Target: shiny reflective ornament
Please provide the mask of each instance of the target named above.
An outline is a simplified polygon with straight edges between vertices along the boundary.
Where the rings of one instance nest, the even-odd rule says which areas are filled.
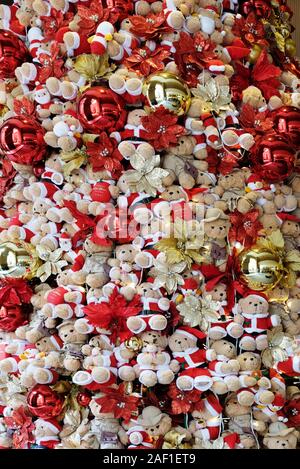
[[[281,134],[287,135],[294,145],[300,145],[300,111],[298,108],[291,106],[284,106],[274,112],[274,128]]]
[[[126,122],[127,117],[127,113],[123,99],[120,96],[109,89],[101,86],[96,86],[90,88],[83,92],[78,101],[77,105],[78,117],[84,129],[84,130],[95,133],[103,131],[111,132],[123,128]]]
[[[126,348],[132,351],[136,352],[141,350],[143,346],[143,342],[142,339],[136,336],[133,336],[125,341],[125,344]]]
[[[287,136],[282,134],[271,132],[262,137],[253,148],[251,151],[251,161],[254,171],[258,173],[266,180],[273,183],[283,181],[290,176],[294,169],[296,152],[295,148]]]
[[[262,47],[257,44],[254,44],[248,57],[248,60],[250,64],[255,64],[257,61],[262,51]]]
[[[27,396],[27,402],[29,410],[31,414],[37,417],[44,419],[50,419],[58,416],[62,412],[64,399],[59,394],[51,389],[48,385],[44,385],[38,384],[33,387],[29,392]]]
[[[38,122],[31,118],[24,116],[16,116],[8,119],[0,126],[0,153],[4,154],[10,161],[24,165],[31,165],[41,160],[45,155],[47,150],[47,146],[44,140],[44,136],[45,132],[42,126]]]
[[[191,101],[190,91],[186,83],[175,75],[168,72],[159,72],[149,76],[145,81],[143,87],[143,93],[146,98],[146,103],[153,110],[154,110],[162,105],[165,109],[178,115],[183,115],[188,111]]]
[[[297,52],[297,48],[296,43],[293,39],[289,38],[285,41],[285,50],[286,52],[289,57],[293,57],[295,56]]]
[[[10,242],[5,242],[0,244],[0,278],[11,277],[17,278],[24,277],[26,278],[26,274],[30,274],[30,267],[32,263],[32,259],[30,255],[23,246]]]
[[[266,248],[256,247],[255,246],[249,250],[241,251],[243,252],[239,255],[240,269],[240,278],[250,289],[258,291],[265,291],[272,290],[281,280],[285,272],[280,256],[271,251]]]
[[[16,75],[14,73],[16,68],[22,65],[22,63],[27,61],[27,50],[23,42],[19,38],[19,37],[12,32],[4,30],[0,30],[0,79],[12,78]]]
[[[77,401],[80,406],[87,407],[89,404],[91,400],[91,396],[88,393],[84,392],[79,392],[77,396]]]

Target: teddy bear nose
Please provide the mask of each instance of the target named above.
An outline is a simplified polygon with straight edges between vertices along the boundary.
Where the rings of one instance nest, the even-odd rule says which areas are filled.
[[[254,303],[254,306],[258,306],[258,304],[256,303]]]

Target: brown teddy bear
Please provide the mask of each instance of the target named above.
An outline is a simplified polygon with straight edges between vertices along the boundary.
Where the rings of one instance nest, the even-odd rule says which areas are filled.
[[[283,422],[276,422],[270,424],[267,432],[264,437],[263,442],[264,446],[268,449],[296,449],[299,436],[299,432],[295,428],[291,427],[287,427]]]
[[[191,414],[193,418],[188,427],[194,439],[194,443],[193,448],[201,448],[201,442],[209,440],[214,440],[218,438],[221,429],[222,419],[222,412],[223,408],[218,399],[214,394],[209,394],[204,398],[203,398],[196,404],[194,409]]]
[[[163,157],[162,167],[170,172],[163,182],[167,187],[177,181],[184,189],[192,189],[197,181],[199,171],[206,171],[208,167],[207,162],[194,159],[193,153],[196,142],[195,138],[191,136],[183,136],[179,138],[176,146],[168,148],[168,153]]]
[[[212,343],[211,347],[216,353],[216,360],[209,362],[208,368],[209,368],[214,378],[214,383],[211,390],[217,394],[224,394],[230,391],[237,391],[240,387],[240,382],[238,376],[238,374],[240,367],[237,357],[236,347],[229,341],[222,339]]]
[[[220,200],[215,203],[215,207],[219,208],[225,212],[228,211],[232,212],[237,209],[240,213],[244,214],[253,208],[258,197],[258,193],[252,192],[246,193],[245,189],[247,180],[249,176],[249,170],[245,168],[240,170],[239,169],[233,170],[230,174],[222,175],[218,178],[218,183],[213,192],[220,196]]]
[[[205,216],[203,220],[203,224],[205,237],[209,244],[209,261],[214,264],[218,266],[220,270],[224,269],[226,265],[227,255],[228,257],[227,248],[227,236],[230,228],[229,217],[221,210],[217,208],[208,208],[206,211]]]
[[[294,250],[298,250],[300,243],[300,218],[295,215],[284,213],[279,213],[278,216],[282,222],[280,229],[284,239],[285,243],[285,248],[287,251]]]
[[[83,130],[83,129],[78,119],[70,114],[66,113],[67,114],[55,116],[52,121],[52,130],[48,130],[44,136],[44,139],[48,146],[55,148],[58,148],[65,152],[72,151],[77,147],[78,143],[77,134],[80,134]]]

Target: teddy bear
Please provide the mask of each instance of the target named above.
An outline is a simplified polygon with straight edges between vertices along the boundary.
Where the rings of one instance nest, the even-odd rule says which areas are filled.
[[[209,362],[208,367],[213,377],[214,383],[211,390],[217,394],[224,394],[230,391],[236,391],[240,388],[240,384],[238,374],[240,367],[237,357],[236,346],[227,340],[221,339],[213,342],[211,345],[212,350],[214,350],[216,354],[216,360]]]
[[[63,425],[62,429],[59,433],[60,442],[56,449],[98,449],[99,445],[98,441],[96,437],[91,430],[91,422],[88,417],[89,417],[89,407],[79,409],[67,411],[64,416]]]
[[[282,100],[278,95],[271,96],[267,103],[260,89],[255,86],[251,85],[242,91],[242,103],[252,106],[256,111],[263,112],[268,110],[273,111],[280,108],[283,104]]]
[[[235,316],[235,320],[241,324],[244,329],[244,333],[239,342],[240,348],[246,351],[264,350],[268,345],[266,331],[276,326],[280,325],[280,318],[278,315],[274,314],[270,316],[269,311],[268,299],[262,292],[254,292],[253,293],[249,293],[239,300],[236,306]]]
[[[125,66],[120,66],[115,72],[110,75],[108,84],[111,90],[118,94],[122,96],[125,101],[129,104],[133,104],[137,105],[141,102],[143,79],[133,71],[128,70]]]
[[[85,289],[79,286],[71,286],[59,286],[56,288],[49,290],[46,294],[46,299],[47,303],[43,306],[41,311],[44,317],[48,317],[64,319],[70,319],[77,316],[77,315],[82,316],[81,305],[85,303],[86,297],[85,293]]]
[[[282,222],[281,227],[280,225],[280,230],[283,236],[285,244],[285,249],[288,251],[294,250],[298,250],[300,242],[300,219],[298,216],[286,213],[278,213],[277,216]]]
[[[300,310],[300,288],[296,285],[289,290],[285,290],[283,299],[284,303],[282,302],[278,304],[277,295],[278,295],[277,291],[273,292],[272,293],[277,301],[271,302],[271,312],[280,316],[283,328],[286,333],[292,336],[298,336],[300,333],[300,318],[299,314]]]
[[[206,349],[197,345],[198,340],[202,340],[205,338],[205,334],[197,329],[186,326],[180,326],[175,331],[168,339],[168,345],[172,353],[173,360],[177,363],[177,367],[181,370],[176,380],[176,386],[183,391],[191,390],[194,388],[200,391],[204,391],[210,389],[213,384],[213,379],[211,374],[207,367],[203,368],[199,368],[199,367],[208,363],[209,361],[216,360],[216,352],[212,349]]]
[[[217,396],[212,393],[208,393],[205,397],[200,399],[194,406],[194,409],[191,413],[192,419],[189,424],[189,431],[193,434],[194,442],[193,448],[201,448],[201,442],[209,440],[215,440],[218,438],[221,431],[222,419],[222,414],[223,408]]]
[[[244,214],[253,208],[258,196],[259,195],[254,192],[245,193],[246,180],[249,176],[249,171],[246,167],[245,169],[234,169],[230,174],[222,175],[218,178],[218,184],[215,186],[214,191],[221,199],[215,202],[215,207],[225,211],[223,212],[229,211],[231,212],[237,209],[240,213]]]
[[[288,427],[282,422],[274,422],[269,425],[268,431],[263,438],[263,442],[264,446],[268,449],[296,449],[299,436],[299,432],[293,427]]]
[[[174,378],[174,373],[180,369],[177,361],[171,359],[171,357],[169,353],[165,351],[168,344],[168,338],[159,331],[150,329],[144,331],[138,335],[143,344],[141,349],[136,358],[136,365],[134,366],[134,370],[140,382],[147,387],[151,387],[158,383],[163,384],[170,384]]]
[[[214,263],[222,271],[225,267],[228,253],[227,252],[227,243],[226,241],[230,226],[229,221],[229,217],[221,210],[217,208],[207,208],[204,219],[202,221],[205,239],[209,244],[209,253],[207,253],[209,257],[209,261]]]
[[[266,425],[264,422],[254,419],[251,413],[251,406],[243,405],[239,402],[235,393],[230,393],[227,397],[225,401],[224,411],[225,417],[229,418],[228,425],[228,430],[239,434],[245,449],[249,449],[255,447],[257,439],[256,432],[259,434],[263,433],[266,429]]]
[[[281,224],[281,220],[280,219],[275,213],[271,214],[263,213],[259,218],[259,220],[262,225],[262,233],[268,236],[269,235],[274,232],[280,229]]]
[[[129,427],[127,432],[129,445],[127,449],[158,449],[162,447],[164,439],[171,429],[180,434],[182,438],[188,441],[192,438],[190,431],[180,426],[172,427],[172,419],[168,414],[164,413],[157,407],[151,405],[144,408],[140,416]]]
[[[191,136],[181,136],[174,147],[170,147],[167,154],[162,158],[162,168],[169,170],[169,175],[163,180],[163,184],[167,187],[176,181],[185,189],[192,189],[196,183],[199,171],[206,171],[208,167],[207,162],[202,160],[195,160],[193,153],[196,142],[195,138]]]
[[[92,54],[101,55],[105,53],[113,60],[119,62],[125,57],[129,56],[132,50],[139,45],[139,39],[131,33],[131,23],[129,18],[125,18],[121,23],[117,32],[113,26],[109,21],[104,21],[98,24],[95,35],[91,41],[90,48]]]
[[[130,284],[134,286],[138,284],[140,277],[141,270],[136,263],[136,257],[141,251],[134,246],[135,245],[127,243],[129,244],[123,244],[119,246],[116,246],[114,253],[114,258],[107,259],[108,264],[111,268],[109,272],[110,279],[114,282],[124,287],[124,292],[126,296],[130,295]]]
[[[84,131],[78,119],[72,115],[67,112],[63,115],[59,115],[54,117],[52,121],[53,126],[52,130],[49,130],[45,133],[44,138],[45,142],[51,147],[60,149],[65,152],[73,151],[78,145],[78,135]]]
[[[101,412],[101,405],[97,401],[97,399],[103,396],[103,392],[98,394],[94,395],[92,399],[89,404],[90,411],[94,417],[91,421],[91,431],[96,437],[98,441],[99,449],[122,449],[124,445],[126,445],[128,441],[128,437],[125,430],[124,430],[119,421],[119,419],[115,418],[113,413],[105,412]]]
[[[271,383],[271,390],[275,395],[274,399],[271,404],[261,405],[253,406],[253,415],[256,420],[262,421],[268,424],[279,421],[285,421],[282,410],[287,400],[287,390],[285,381],[283,377],[272,368],[269,372],[269,376]]]

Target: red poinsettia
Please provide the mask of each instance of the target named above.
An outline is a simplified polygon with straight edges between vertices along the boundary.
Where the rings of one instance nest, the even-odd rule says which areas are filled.
[[[231,79],[231,89],[235,99],[241,99],[242,95],[242,91],[250,85],[253,85],[259,88],[267,101],[274,95],[279,96],[280,94],[278,90],[279,88],[280,82],[278,78],[281,73],[281,69],[270,63],[268,58],[267,51],[263,49],[255,65],[252,70],[237,62],[235,64],[235,70],[236,72]]]
[[[185,128],[177,124],[178,118],[176,115],[169,112],[163,107],[161,106],[148,116],[142,117],[142,124],[147,133],[147,139],[153,146],[157,150],[161,150],[167,148],[172,145],[176,145],[178,138],[185,133]]]
[[[254,209],[247,213],[243,214],[236,210],[230,214],[231,227],[229,231],[229,239],[232,243],[236,241],[242,244],[246,249],[254,245],[258,235],[258,231],[263,227],[259,220],[259,214],[258,210]]]
[[[28,415],[26,409],[22,406],[13,411],[10,417],[4,417],[4,421],[6,425],[9,429],[13,431],[13,447],[16,449],[28,449],[30,443],[34,442],[33,430],[35,428],[32,422],[32,418]]]
[[[14,99],[13,104],[14,108],[14,112],[18,115],[34,116],[35,114],[35,106],[33,102],[25,96],[19,99],[17,98]]]
[[[269,111],[258,112],[253,106],[245,103],[242,107],[239,118],[239,120],[245,131],[246,131],[254,135],[264,133],[273,128],[274,122],[270,115]]]
[[[39,54],[39,60],[42,66],[39,70],[38,75],[38,81],[41,83],[45,83],[48,78],[51,77],[61,78],[65,74],[64,63],[63,59],[59,57],[60,49],[58,41],[54,41],[51,45],[50,50],[50,54],[44,53]]]
[[[1,161],[0,166],[1,170],[0,171],[1,176],[0,177],[0,200],[1,202],[5,194],[12,184],[14,178],[16,174],[16,172],[12,165],[11,161],[5,158],[4,157]],[[5,216],[5,212],[4,211],[3,216]]]
[[[123,62],[124,66],[129,69],[134,71],[140,75],[147,76],[152,73],[164,70],[164,60],[169,57],[169,51],[161,47],[156,48],[153,52],[150,48],[146,47],[135,49],[129,57]]]
[[[24,279],[12,278],[8,277],[0,280],[0,306],[11,306],[20,305],[25,303],[29,303],[32,296],[33,292],[29,285]]]
[[[124,419],[125,423],[129,421],[132,417],[132,416],[136,414],[138,405],[140,398],[136,396],[126,394],[126,383],[122,382],[117,388],[107,387],[103,387],[100,391],[104,393],[104,396],[94,399],[101,407],[101,412],[106,413],[113,413],[114,417],[118,419],[120,418]]]
[[[200,400],[201,392],[197,390],[187,391],[182,391],[178,389],[175,383],[171,383],[167,395],[172,399],[171,404],[171,408],[173,413],[175,414],[188,413],[192,411],[195,403]]]
[[[63,13],[60,9],[59,11],[54,8],[51,8],[51,16],[41,16],[40,18],[42,22],[44,38],[46,40],[52,40],[54,35],[61,28],[67,26],[72,20],[75,15],[71,12]]]
[[[110,138],[104,131],[99,136],[95,142],[87,142],[86,152],[90,158],[88,159],[92,165],[94,171],[106,170],[114,173],[122,170],[121,159],[122,161],[122,156],[118,149],[118,143],[114,138]]]
[[[252,11],[257,17],[266,19],[270,17],[272,11],[272,7],[269,0],[248,0],[242,5],[242,10],[244,14],[248,14]]]
[[[287,425],[289,427],[299,427],[300,425],[300,399],[292,399],[286,403],[282,410],[288,420]]]
[[[108,19],[108,8],[104,9],[101,1],[95,0],[89,3],[88,7],[83,4],[79,4],[77,7],[77,14],[80,19],[78,23],[79,28],[81,33],[85,35],[90,35],[94,34],[99,23]]]
[[[138,15],[134,15],[130,17],[131,28],[130,31],[137,36],[145,39],[156,39],[160,35],[165,33],[172,32],[171,28],[166,22],[166,18],[165,13],[161,12],[157,14],[148,14],[146,17]]]
[[[236,36],[241,38],[242,40],[250,45],[254,44],[254,43],[268,46],[268,42],[265,39],[265,31],[264,26],[261,20],[257,17],[253,11],[251,11],[246,18],[239,16],[236,17],[234,26],[233,27],[233,32]]]
[[[92,325],[98,327],[111,331],[110,339],[115,342],[118,338],[122,343],[133,335],[128,328],[126,322],[129,317],[136,316],[141,311],[142,307],[140,299],[140,295],[135,295],[131,301],[127,301],[124,296],[118,293],[118,289],[115,288],[109,298],[109,302],[107,303],[91,304],[82,308],[87,318]]]

